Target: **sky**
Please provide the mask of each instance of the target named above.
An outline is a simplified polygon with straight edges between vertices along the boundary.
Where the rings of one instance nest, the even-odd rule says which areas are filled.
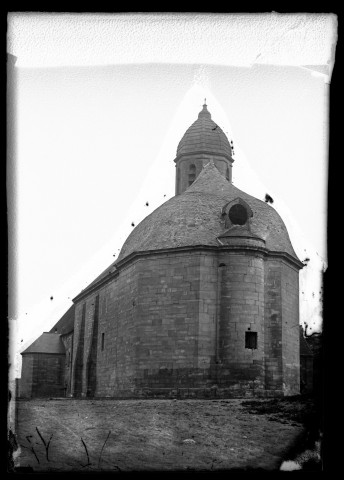
[[[328,109],[331,73],[334,65],[337,21],[333,14],[263,14],[237,15],[223,14],[135,15],[14,13],[8,16],[8,52],[17,57],[14,69],[15,100],[11,155],[8,161],[9,219],[13,232],[9,239],[11,265],[9,318],[14,375],[20,376],[20,353],[44,331],[49,331],[72,304],[72,299],[118,257],[121,246],[136,224],[174,195],[175,167],[174,160],[179,142],[188,127],[196,120],[205,98],[213,119],[234,143],[233,184],[263,201],[267,192],[274,200],[273,206],[285,221],[294,249],[301,261],[310,258],[300,273],[300,322],[309,326],[308,333],[321,330],[322,273],[327,267],[326,233],[329,120]]]

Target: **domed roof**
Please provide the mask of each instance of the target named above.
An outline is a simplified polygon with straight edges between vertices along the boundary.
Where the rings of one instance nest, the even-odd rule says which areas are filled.
[[[226,231],[222,216],[222,209],[229,202],[238,198],[244,200],[252,210],[251,227],[254,234],[263,239],[268,250],[276,252],[285,252],[299,261],[294,251],[286,228],[281,218],[272,206],[245,193],[226,180],[213,163],[209,162],[203,169],[195,181],[185,192],[170,199],[143,220],[130,234],[123,246],[117,261],[119,262],[132,253],[143,251],[196,245],[219,246],[217,238]]]
[[[188,128],[178,145],[176,160],[185,155],[205,153],[208,154],[223,156],[228,159],[233,161],[232,157],[232,150],[226,135],[218,125],[211,119],[211,115],[207,109],[207,105],[205,103],[202,110],[198,115],[198,119]]]

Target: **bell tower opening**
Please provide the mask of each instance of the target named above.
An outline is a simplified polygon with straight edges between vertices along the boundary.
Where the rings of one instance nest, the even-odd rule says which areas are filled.
[[[176,177],[175,194],[178,195],[180,191],[181,174],[180,170],[180,166],[178,165],[177,164]]]
[[[196,168],[195,164],[191,164],[189,168],[188,181],[188,186],[193,185],[191,184],[195,181],[196,175]]]

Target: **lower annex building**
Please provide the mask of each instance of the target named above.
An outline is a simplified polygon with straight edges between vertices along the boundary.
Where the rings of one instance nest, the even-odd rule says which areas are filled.
[[[196,120],[185,133],[177,148],[175,195],[150,214],[134,229],[125,242],[117,259],[84,290],[73,299],[73,305],[49,333],[45,333],[23,352],[21,396],[63,395],[76,397],[195,396],[274,396],[299,394],[300,388],[299,271],[303,266],[294,251],[286,228],[281,218],[272,206],[245,193],[232,184],[232,148],[224,132],[212,119],[205,103]]]

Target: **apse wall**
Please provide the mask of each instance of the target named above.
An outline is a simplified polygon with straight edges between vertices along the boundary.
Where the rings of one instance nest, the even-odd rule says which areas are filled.
[[[129,260],[119,268],[119,273],[101,288],[96,290],[77,302],[74,342],[73,394],[77,396],[117,397],[126,396],[205,396],[215,394],[219,396],[283,395],[296,393],[299,385],[298,370],[298,328],[290,328],[298,324],[297,301],[297,271],[279,259],[275,259],[248,248],[239,250],[194,247],[142,254]],[[88,368],[92,354],[95,375],[92,387]],[[98,322],[95,345],[95,318]],[[83,366],[78,371],[78,355]],[[96,315],[97,297],[100,309]]]

